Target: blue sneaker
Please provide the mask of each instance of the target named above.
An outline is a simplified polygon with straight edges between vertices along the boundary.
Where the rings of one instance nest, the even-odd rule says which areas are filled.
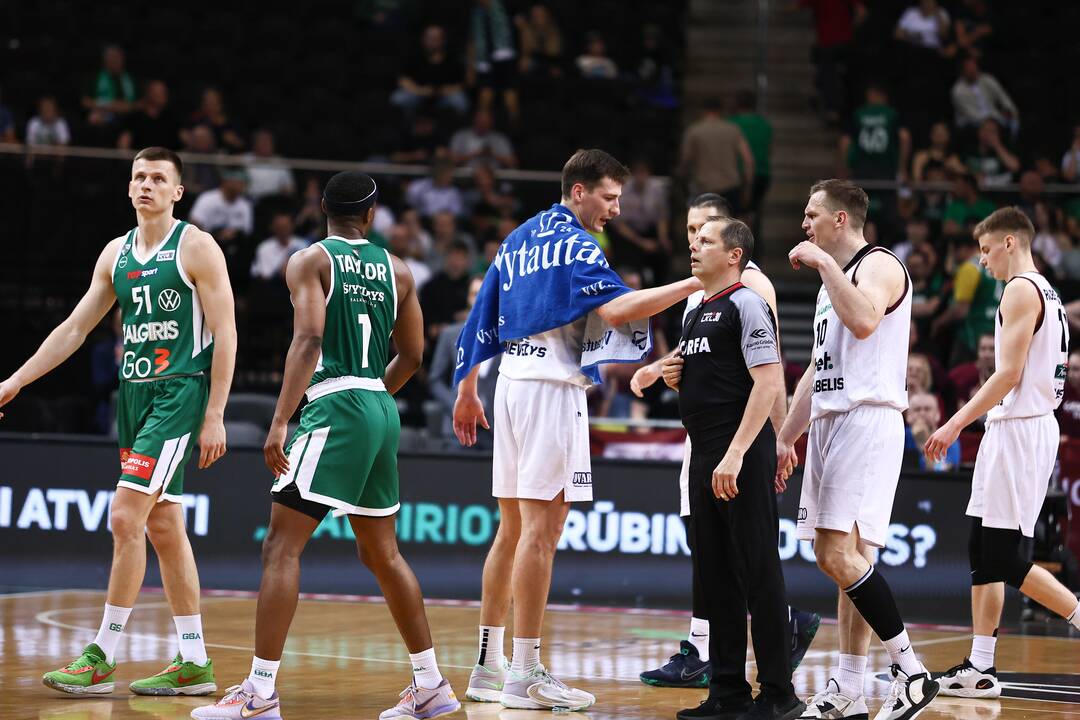
[[[799,666],[808,650],[819,628],[821,619],[818,613],[800,611],[792,607],[790,614],[789,627],[792,639],[791,660],[791,667],[793,672]]]
[[[672,656],[667,664],[657,669],[641,673],[639,677],[643,683],[661,687],[692,688],[708,688],[711,675],[710,662],[702,661],[696,647],[687,640],[682,640],[680,644],[680,652]]]

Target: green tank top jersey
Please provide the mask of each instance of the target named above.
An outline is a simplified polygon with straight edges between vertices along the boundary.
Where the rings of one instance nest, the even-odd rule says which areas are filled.
[[[308,391],[309,400],[340,389],[359,388],[381,390],[383,377],[389,358],[389,346],[397,312],[396,281],[391,257],[387,251],[365,240],[348,240],[338,237],[329,237],[316,244],[330,258],[331,280],[326,300],[326,315],[321,354]]]
[[[189,223],[177,221],[161,243],[143,258],[137,244],[138,228],[128,233],[114,261],[112,277],[121,313],[123,340],[123,352],[119,372],[121,381],[134,381],[196,374],[208,370],[211,364],[213,338],[207,326],[197,289],[185,272],[181,260],[181,244]]]
[[[855,111],[853,119],[852,142],[849,150],[848,163],[853,172],[862,177],[870,178],[893,179],[897,173],[899,160],[899,124],[896,111],[887,105],[864,105]]]
[[[960,330],[962,342],[971,350],[977,350],[979,337],[984,334],[993,334],[995,330],[995,320],[1004,287],[1004,283],[993,278],[987,269],[975,262],[980,272],[980,281],[971,302],[968,314],[961,324]]]

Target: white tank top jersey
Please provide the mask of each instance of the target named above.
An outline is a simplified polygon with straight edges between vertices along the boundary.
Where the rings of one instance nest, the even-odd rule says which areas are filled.
[[[842,323],[834,308],[824,285],[819,290],[814,318],[812,359],[815,369],[812,397],[811,421],[829,413],[846,412],[862,404],[884,405],[902,411],[908,408],[906,377],[912,298],[912,287],[906,269],[897,257],[885,248],[865,245],[852,259],[844,269],[846,277],[857,285],[857,272],[865,257],[874,252],[884,252],[893,257],[904,268],[905,284],[902,298],[888,309],[876,329],[868,338],[860,340]]]
[[[1040,416],[1053,413],[1062,402],[1066,377],[1069,340],[1068,319],[1058,294],[1041,274],[1034,272],[1024,272],[1014,277],[1010,282],[1021,278],[1034,284],[1042,301],[1042,313],[1031,341],[1019,383],[987,414],[987,421]],[[995,362],[1000,367],[1000,351],[1002,344],[1002,318],[999,310],[995,327]]]
[[[682,320],[682,325],[685,325],[686,320],[692,310],[700,305],[704,298],[705,290],[700,290],[693,293],[687,298]],[[762,272],[760,268],[752,261],[748,261],[747,265],[744,271],[750,269]]]
[[[503,343],[503,352],[499,373],[511,379],[534,379],[558,381],[588,387],[593,383],[581,372],[582,343],[584,339],[587,316],[583,316],[572,323],[541,333],[517,340]]]

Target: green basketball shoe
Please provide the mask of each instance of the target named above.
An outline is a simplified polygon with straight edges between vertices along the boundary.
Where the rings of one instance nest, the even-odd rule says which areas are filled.
[[[171,696],[182,695],[196,696],[205,695],[215,692],[217,688],[214,676],[212,660],[208,659],[205,665],[200,666],[192,662],[185,662],[178,653],[170,665],[156,675],[130,683],[129,687],[132,692],[139,695],[167,695]]]
[[[117,667],[115,663],[111,664],[106,661],[104,652],[96,644],[92,643],[85,647],[83,654],[64,668],[45,673],[42,679],[43,684],[58,691],[73,694],[105,694],[113,692],[115,683],[111,679]]]

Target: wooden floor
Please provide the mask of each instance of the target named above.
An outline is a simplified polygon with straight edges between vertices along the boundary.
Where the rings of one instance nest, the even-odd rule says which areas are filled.
[[[204,698],[145,698],[128,694],[125,683],[160,670],[176,651],[175,637],[168,607],[161,595],[143,593],[118,652],[117,691],[111,696],[84,698],[60,694],[41,685],[40,674],[68,663],[94,637],[105,597],[100,592],[64,591],[0,596],[0,720],[45,719],[82,720],[181,719],[208,700]],[[278,681],[286,719],[374,718],[393,703],[410,678],[408,660],[385,606],[377,602],[302,600],[289,640]],[[636,675],[663,662],[686,634],[687,618],[670,614],[554,610],[548,613],[542,660],[561,678],[598,696],[595,707],[572,716],[576,720],[672,718],[678,709],[698,704],[704,691],[651,688],[640,683]],[[220,690],[243,679],[249,670],[253,634],[254,600],[249,597],[207,597],[203,604],[204,627]],[[1080,719],[1080,705],[1061,701],[1080,696],[1080,678],[1035,678],[1056,701],[1010,698],[990,702],[940,698],[920,718],[949,718],[980,720],[1024,718]],[[439,663],[462,699],[476,651],[477,608],[469,606],[432,606],[429,611]],[[1080,673],[1080,639],[1007,635],[998,642],[999,669],[1050,675]],[[926,664],[937,671],[959,662],[970,648],[966,633],[915,629],[910,632]],[[797,691],[805,697],[823,686],[835,657],[836,629],[825,624],[794,679]],[[465,703],[461,712],[446,717],[474,720],[541,720],[551,713],[502,709],[499,705]],[[868,677],[867,689],[873,713],[888,685]],[[888,656],[875,647],[870,662],[871,673],[885,670]]]

